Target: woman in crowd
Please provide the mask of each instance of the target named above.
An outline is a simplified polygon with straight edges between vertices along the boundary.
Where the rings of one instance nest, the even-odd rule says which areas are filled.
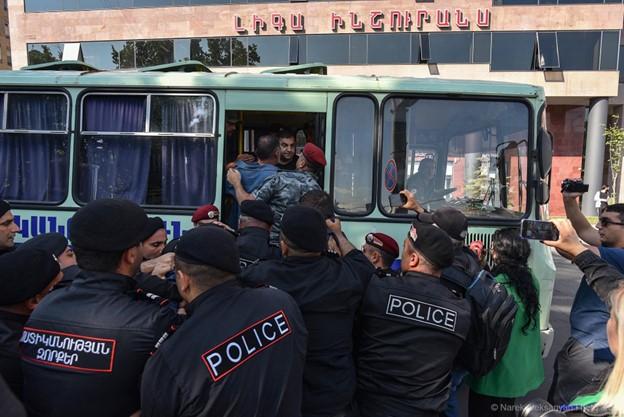
[[[492,272],[496,279],[514,298],[518,307],[507,351],[497,366],[488,374],[480,378],[474,378],[469,383],[471,389],[469,409],[471,417],[516,416],[515,399],[523,396],[540,386],[544,379],[544,373],[541,352],[540,325],[539,285],[529,269],[527,264],[530,253],[530,247],[528,241],[520,237],[517,229],[506,228],[496,231],[492,238],[492,257],[494,264]]]

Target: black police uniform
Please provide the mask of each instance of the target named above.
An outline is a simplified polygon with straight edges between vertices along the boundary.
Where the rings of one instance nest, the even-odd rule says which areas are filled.
[[[245,268],[249,265],[260,260],[280,259],[281,255],[280,248],[269,243],[269,231],[258,227],[246,227],[239,230],[239,234],[236,240],[240,255],[241,267]]]
[[[26,417],[27,415],[25,410],[23,406],[9,387],[2,377],[0,375],[0,404],[2,407],[2,417]]]
[[[82,271],[78,265],[71,265],[63,269],[63,278],[55,285],[54,289],[64,288],[70,286],[72,283],[80,273]]]
[[[19,342],[23,328],[29,316],[0,310],[0,374],[17,397],[21,399],[23,380],[19,350]]]
[[[186,417],[194,416],[245,417],[260,416],[283,417],[297,417],[301,415],[302,378],[306,344],[306,332],[301,314],[294,300],[284,292],[271,288],[244,288],[238,280],[232,279],[212,288],[193,300],[187,308],[189,316],[185,323],[157,352],[147,363],[142,381],[141,391],[142,417],[169,416]]]
[[[358,342],[357,362],[358,376],[357,401],[362,417],[428,417],[437,416],[444,410],[449,393],[450,374],[453,367],[453,362],[468,333],[470,324],[470,307],[467,301],[449,289],[444,281],[436,277],[420,273],[409,272],[401,276],[380,278],[372,277],[362,303],[361,314],[361,332]]]
[[[342,258],[318,257],[288,257],[281,260],[267,261],[248,267],[241,275],[242,280],[251,284],[266,283],[288,292],[295,299],[301,310],[309,334],[304,381],[302,416],[330,416],[341,415],[350,409],[356,383],[355,369],[352,355],[353,345],[352,335],[355,313],[361,300],[365,283],[375,270],[365,256],[359,250],[353,250]]]
[[[374,276],[376,276],[380,278],[383,278],[397,276],[399,275],[399,272],[394,270],[390,268],[377,268],[375,271]]]
[[[20,342],[24,375],[24,401],[31,417],[128,416],[139,409],[139,390],[140,376],[145,363],[159,338],[165,333],[175,319],[175,313],[153,301],[139,295],[136,290],[136,284],[131,278],[113,273],[82,271],[71,286],[54,291],[46,297],[33,313],[27,323]]]

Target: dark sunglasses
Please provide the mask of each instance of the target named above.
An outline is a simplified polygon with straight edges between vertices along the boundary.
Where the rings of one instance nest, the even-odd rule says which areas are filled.
[[[609,225],[617,225],[624,226],[624,223],[620,222],[616,222],[612,221],[607,218],[602,217],[598,219],[598,222],[601,226],[606,227]]]

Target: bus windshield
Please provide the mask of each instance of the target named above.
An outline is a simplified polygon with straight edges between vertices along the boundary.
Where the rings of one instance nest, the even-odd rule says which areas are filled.
[[[435,209],[442,206],[452,206],[459,209],[469,217],[502,218],[512,219],[522,217],[527,209],[527,159],[530,119],[528,106],[522,102],[502,101],[419,98],[389,98],[383,105],[381,192],[381,205],[386,214],[391,216],[405,214],[404,210],[390,207],[389,196],[407,188],[415,193],[417,200],[427,209]]]

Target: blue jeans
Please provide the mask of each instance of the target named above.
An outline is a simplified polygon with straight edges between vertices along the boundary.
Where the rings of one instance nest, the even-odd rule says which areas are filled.
[[[458,396],[457,392],[463,381],[463,380],[469,373],[465,370],[460,368],[458,369],[454,369],[451,374],[451,383],[449,397],[446,410],[443,413],[445,417],[459,417],[460,406],[458,402]]]

